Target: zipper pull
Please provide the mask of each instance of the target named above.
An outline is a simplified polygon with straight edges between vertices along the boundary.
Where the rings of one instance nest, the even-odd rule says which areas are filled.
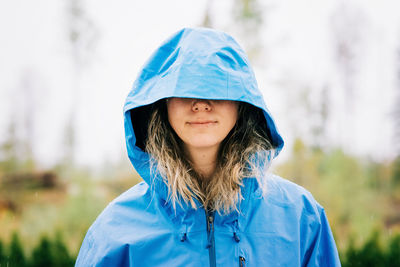
[[[213,224],[214,218],[212,214],[211,215],[207,215],[207,238],[208,240],[206,248],[210,248],[212,240],[211,240],[213,233],[214,229],[214,225]]]
[[[243,256],[239,256],[239,266],[241,267],[245,267],[246,260],[245,259]]]
[[[214,216],[215,215],[211,212],[206,212],[207,229],[209,231],[213,230]]]
[[[212,231],[213,227],[213,224],[214,218],[211,214],[208,218],[209,220],[210,228]]]

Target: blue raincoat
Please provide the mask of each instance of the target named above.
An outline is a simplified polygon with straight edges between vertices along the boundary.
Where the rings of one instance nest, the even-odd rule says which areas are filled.
[[[246,55],[233,38],[223,32],[202,28],[185,28],[168,39],[156,50],[140,72],[126,100],[124,108],[126,143],[129,157],[133,165],[144,181],[131,188],[110,203],[89,229],[82,245],[75,266],[262,266],[340,266],[337,250],[324,210],[305,189],[277,176],[268,177],[267,194],[263,194],[255,178],[244,178],[242,190],[243,199],[238,205],[239,212],[223,215],[208,213],[202,208],[194,209],[184,203],[173,209],[171,203],[167,201],[167,187],[161,178],[150,174],[149,155],[144,150],[148,118],[147,105],[164,98],[173,97],[181,97],[211,99],[223,99],[247,102],[259,108],[263,111],[268,128],[268,135],[278,154],[283,146],[283,141],[279,133],[258,89],[255,77]]]

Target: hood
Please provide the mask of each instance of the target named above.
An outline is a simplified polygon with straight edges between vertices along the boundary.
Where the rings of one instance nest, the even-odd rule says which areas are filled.
[[[163,98],[178,97],[242,101],[253,105],[263,111],[265,119],[267,134],[276,150],[275,157],[281,150],[284,143],[264,102],[248,59],[244,51],[232,37],[223,32],[205,28],[184,28],[174,34],[161,45],[152,55],[140,71],[126,100],[124,108],[124,118],[126,141],[128,156],[139,175],[150,185],[159,187],[162,183],[154,183],[155,177],[151,177],[150,170],[149,155],[144,152],[144,147],[149,116],[149,105]],[[158,189],[162,191],[167,189],[163,187]]]

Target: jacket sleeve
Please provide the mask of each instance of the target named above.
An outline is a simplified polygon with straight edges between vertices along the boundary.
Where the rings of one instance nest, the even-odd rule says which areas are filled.
[[[88,261],[88,259],[93,258],[93,250],[91,250],[93,242],[92,236],[91,235],[89,231],[88,231],[84,239],[80,248],[78,256],[75,263],[75,267],[86,266],[95,266],[95,264],[90,264]]]
[[[314,233],[314,237],[310,239],[310,244],[307,244],[308,248],[306,254],[305,260],[302,265],[303,266],[312,267],[317,266],[332,267],[341,266],[340,260],[334,239],[324,210],[321,206],[318,205],[319,215],[319,222],[318,228]]]
[[[110,240],[105,240],[105,236],[110,233],[99,233],[93,236],[89,229],[85,237],[80,249],[77,259],[75,263],[75,267],[95,267],[124,266],[131,266],[130,263],[133,263],[133,259],[130,258],[126,250],[128,248],[125,246],[117,246],[114,244],[110,243]]]

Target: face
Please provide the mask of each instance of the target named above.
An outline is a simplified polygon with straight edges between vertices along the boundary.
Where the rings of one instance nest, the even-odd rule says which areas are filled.
[[[169,98],[167,102],[168,118],[170,124],[182,141],[187,149],[194,148],[213,148],[218,147],[234,126],[237,120],[238,112],[238,103],[234,101],[224,100],[211,100],[187,98]]]

